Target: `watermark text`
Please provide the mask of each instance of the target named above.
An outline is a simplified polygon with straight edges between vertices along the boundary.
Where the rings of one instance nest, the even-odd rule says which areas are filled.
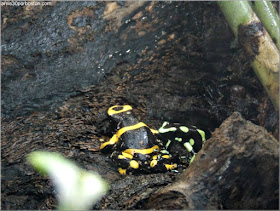
[[[52,2],[50,1],[1,1],[1,6],[51,6],[52,4]]]

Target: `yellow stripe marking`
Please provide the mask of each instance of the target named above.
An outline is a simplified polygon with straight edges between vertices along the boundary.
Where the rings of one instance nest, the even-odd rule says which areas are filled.
[[[154,134],[159,134],[159,132],[157,130],[153,129],[150,128],[151,132]]]
[[[116,143],[117,142],[118,142],[120,136],[124,133],[130,130],[134,130],[142,127],[148,127],[145,123],[141,122],[140,122],[136,124],[131,126],[124,127],[117,131],[117,133],[107,142],[103,143],[100,147],[100,149],[102,149],[108,145],[112,145]]]
[[[136,153],[143,154],[150,154],[157,150],[157,151],[159,150],[159,146],[157,145],[154,146],[154,147],[146,149],[128,149],[124,150],[124,153],[127,153],[133,155]]]
[[[132,107],[129,105],[116,105],[114,106],[113,106],[109,108],[107,113],[108,113],[109,116],[111,116],[115,114],[125,112],[129,110],[132,110]],[[119,108],[118,107],[123,109],[120,110],[115,110],[115,108]]]
[[[202,137],[202,141],[205,141],[206,140],[205,136],[205,132],[203,130],[197,129],[197,130],[201,136]]]
[[[117,134],[113,135],[113,136],[109,141],[102,144],[101,143],[100,150],[104,148],[108,145],[112,145],[116,143],[118,141],[118,137],[115,135]]]
[[[128,153],[122,152],[122,154],[125,158],[132,159],[133,159],[133,155],[132,155]]]
[[[142,127],[147,127],[147,125],[145,123],[141,122],[138,123],[134,125],[121,128],[116,134],[116,135],[118,138],[124,133],[130,130],[133,130],[138,129]]]

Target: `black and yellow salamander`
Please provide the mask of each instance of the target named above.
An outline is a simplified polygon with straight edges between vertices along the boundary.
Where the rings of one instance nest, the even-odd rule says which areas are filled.
[[[195,155],[202,146],[205,140],[205,134],[203,137],[203,131],[192,127],[188,128],[184,126],[174,127],[176,126],[167,127],[169,123],[165,122],[159,130],[150,129],[145,123],[139,121],[135,116],[130,105],[116,105],[109,108],[107,113],[118,125],[117,131],[110,140],[101,144],[100,149],[102,151],[112,150],[111,158],[118,166],[119,173],[123,175],[127,174],[140,172],[147,173],[163,172],[177,168],[178,164],[176,163],[178,160],[170,154],[168,150],[172,146],[172,142],[175,141],[181,142],[191,155],[190,163],[193,160]]]
[[[174,123],[164,122],[160,128],[159,127],[158,132],[160,135],[160,139],[165,145],[167,152],[171,149],[174,144],[174,143],[179,142],[186,150],[186,154],[185,159],[187,159],[187,163],[189,164],[194,160],[195,156],[205,143],[207,134],[203,130],[199,129],[194,126],[185,126],[178,123]]]
[[[157,139],[155,135],[157,131],[149,128],[145,123],[138,121],[134,114],[130,105],[116,105],[108,108],[108,114],[112,119],[118,123],[119,130],[113,136],[109,141],[102,144],[100,148],[101,150],[105,150],[109,148],[113,150],[111,157],[118,165],[120,174],[125,174],[139,172],[145,172],[149,173],[156,172],[163,172],[169,170],[175,169],[178,165],[172,161],[172,157],[170,155],[161,153],[160,143]]]

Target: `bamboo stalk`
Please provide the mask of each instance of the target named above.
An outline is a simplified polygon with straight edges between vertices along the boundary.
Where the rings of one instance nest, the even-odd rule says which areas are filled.
[[[276,11],[273,7],[271,2],[269,1],[254,1],[250,3],[253,9],[259,18],[260,19],[276,45],[279,50],[279,40],[280,28],[280,24],[279,17]]]
[[[235,36],[236,36],[248,55],[252,66],[256,74],[269,96],[276,110],[279,111],[279,52],[268,33],[261,23],[259,19],[254,12],[247,1],[219,1],[218,4],[223,13],[227,20]]]

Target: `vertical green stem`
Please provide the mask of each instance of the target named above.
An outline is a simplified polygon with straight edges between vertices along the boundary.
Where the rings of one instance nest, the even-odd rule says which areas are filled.
[[[250,59],[253,68],[256,74],[270,98],[276,110],[279,111],[279,51],[276,46],[273,42],[267,31],[263,26],[259,19],[252,9],[250,5],[247,1],[219,1],[218,4],[229,24],[234,34],[238,39]]]
[[[254,13],[252,9],[247,1],[219,1],[217,2],[229,24],[236,38],[237,36],[238,38],[238,27],[240,24],[244,24],[249,22],[253,17],[252,14]]]
[[[276,11],[273,7],[271,2],[269,1],[252,1],[251,4],[253,9],[256,13],[257,15],[260,19],[276,45],[279,50],[279,42],[280,28],[280,24],[279,17]]]

